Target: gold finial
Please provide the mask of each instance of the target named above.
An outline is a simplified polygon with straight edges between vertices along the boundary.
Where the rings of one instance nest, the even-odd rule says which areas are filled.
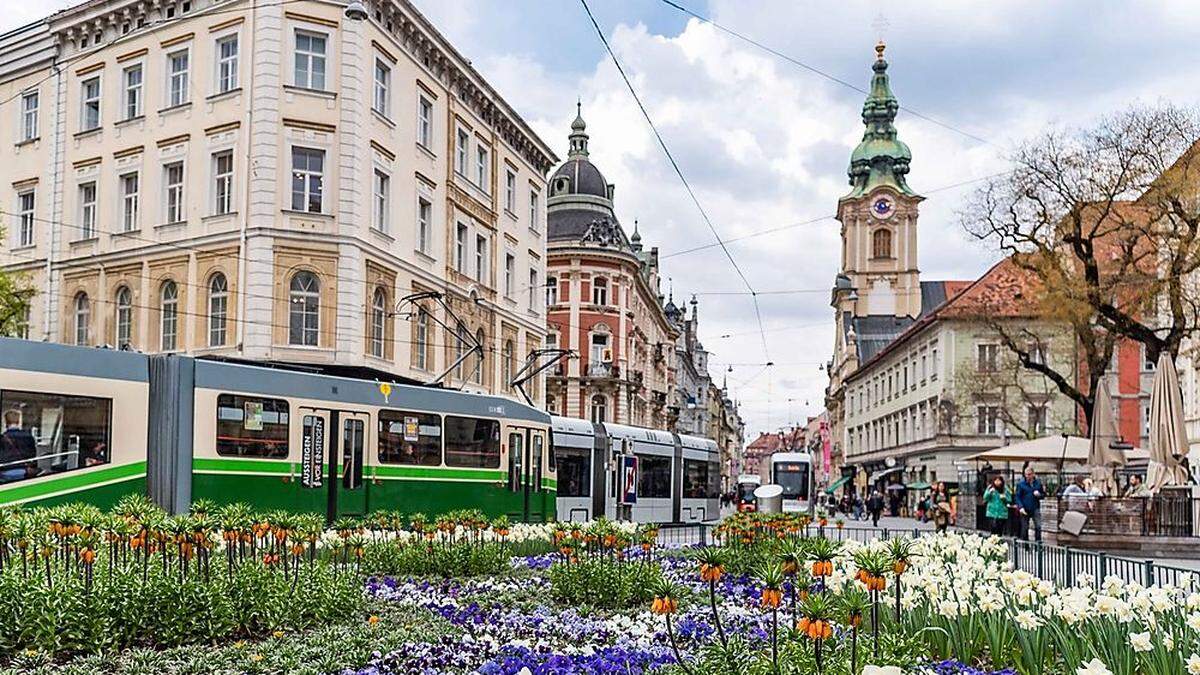
[[[884,60],[884,53],[886,46],[882,39],[876,44],[875,49],[877,56],[877,60],[881,61]]]

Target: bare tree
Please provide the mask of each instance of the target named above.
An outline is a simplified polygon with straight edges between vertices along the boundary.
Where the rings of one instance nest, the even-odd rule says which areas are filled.
[[[1183,340],[1196,332],[1200,296],[1192,291],[1192,276],[1200,266],[1200,144],[1196,143],[1200,127],[1195,112],[1163,104],[1157,107],[1134,107],[1101,121],[1096,127],[1073,133],[1051,132],[1018,148],[1011,158],[1015,170],[985,183],[962,214],[964,226],[973,235],[997,246],[1019,267],[1033,274],[1040,283],[1035,301],[1042,319],[1071,328],[1080,354],[1069,370],[1035,360],[1019,334],[1001,331],[1001,340],[1022,366],[1045,376],[1078,404],[1089,421],[1096,386],[1108,369],[1116,343],[1125,337],[1144,344],[1149,360],[1164,351],[1176,356]]]

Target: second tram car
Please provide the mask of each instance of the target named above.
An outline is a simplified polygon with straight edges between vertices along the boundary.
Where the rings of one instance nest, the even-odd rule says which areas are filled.
[[[770,477],[772,483],[780,485],[783,489],[782,498],[782,507],[784,512],[810,512],[812,505],[813,480],[812,469],[812,456],[805,452],[784,452],[770,455]]]
[[[618,518],[619,457],[626,454],[637,457],[637,500],[630,510],[632,519],[638,522],[702,522],[719,518],[719,453],[715,442],[708,439],[609,423],[593,423],[582,420],[555,416],[552,420],[553,442],[558,465],[558,515],[562,520],[585,521],[599,516]]]

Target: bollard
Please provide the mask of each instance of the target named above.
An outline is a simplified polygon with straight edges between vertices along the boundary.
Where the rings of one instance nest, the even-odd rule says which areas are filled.
[[[1040,578],[1045,578],[1045,547],[1041,542],[1037,542],[1037,576]]]
[[[1098,555],[1097,581],[1102,584],[1107,574],[1107,554],[1101,551]]]
[[[1155,582],[1154,577],[1154,561],[1147,559],[1145,562],[1145,572],[1144,585],[1147,587],[1153,586]]]

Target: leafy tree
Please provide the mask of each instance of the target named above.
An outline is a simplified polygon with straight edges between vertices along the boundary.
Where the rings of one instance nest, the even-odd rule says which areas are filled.
[[[0,336],[18,336],[24,334],[26,319],[35,290],[28,281],[25,275],[0,269]],[[0,240],[3,240],[4,230],[0,227]]]
[[[1177,355],[1183,341],[1196,333],[1200,294],[1193,292],[1194,276],[1200,266],[1200,123],[1195,112],[1165,104],[1154,107],[1135,106],[1099,122],[1095,127],[1072,132],[1052,131],[1017,148],[1010,159],[1015,170],[987,181],[961,215],[967,232],[993,245],[1039,280],[1035,301],[1042,319],[1070,327],[1078,344],[1078,360],[1065,366],[1037,358],[1025,335],[1000,330],[1000,339],[1023,367],[1042,374],[1076,403],[1089,421],[1096,388],[1109,367],[1115,347],[1124,338],[1144,344],[1149,360],[1164,352]]]

